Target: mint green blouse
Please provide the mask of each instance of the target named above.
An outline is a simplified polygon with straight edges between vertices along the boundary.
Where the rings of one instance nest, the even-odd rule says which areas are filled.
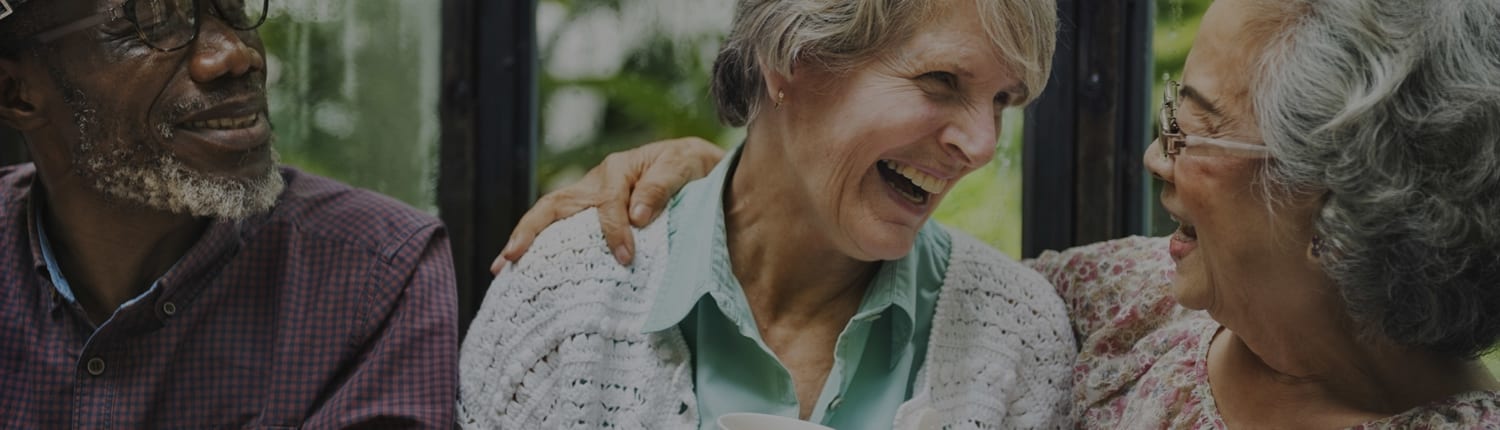
[[[701,429],[717,430],[717,417],[730,412],[756,412],[797,418],[800,409],[790,374],[762,339],[741,286],[734,276],[727,246],[722,194],[738,162],[740,151],[737,147],[706,177],[687,185],[669,205],[667,271],[643,330],[649,333],[679,327],[694,356],[694,374]],[[833,364],[809,420],[838,429],[889,429],[899,406],[910,397],[926,352],[934,309],[950,255],[951,237],[931,220],[919,232],[913,250],[902,259],[883,262],[853,318],[837,339]]]

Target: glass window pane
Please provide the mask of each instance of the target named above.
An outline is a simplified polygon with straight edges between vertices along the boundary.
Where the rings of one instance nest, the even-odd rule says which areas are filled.
[[[1165,78],[1180,79],[1182,68],[1201,21],[1201,17],[1212,0],[1157,0],[1155,26],[1152,43],[1154,58],[1153,69],[1157,75],[1148,99],[1152,102],[1152,109],[1156,109],[1161,103]],[[1149,177],[1150,172],[1143,172],[1146,177],[1145,182],[1150,188],[1144,197],[1149,201],[1144,206],[1149,212],[1147,218],[1147,233],[1154,236],[1168,235],[1177,228],[1177,223],[1172,221],[1160,205],[1159,195],[1161,188],[1160,182]],[[1151,130],[1154,136],[1159,126],[1156,122],[1155,110],[1153,110]]]
[[[1022,149],[1022,134],[1024,122],[1024,109],[1012,107],[1004,112],[1001,132],[995,157],[990,163],[962,179],[945,199],[934,216],[938,221],[966,232],[1013,257],[1019,258],[1022,254],[1022,204],[1023,200]]]
[[[395,197],[417,208],[436,214],[436,170],[440,125],[437,113],[441,46],[441,2],[426,0],[366,0],[333,2],[320,0],[273,0],[271,14],[260,31],[267,48],[270,109],[282,161],[301,169]]]
[[[709,93],[709,78],[713,60],[732,19],[734,0],[672,0],[594,1],[540,0],[537,19],[542,69],[540,75],[541,141],[538,158],[538,179],[543,192],[571,183],[609,153],[659,139],[683,136],[700,136],[729,148],[743,139],[743,130],[720,126]],[[937,212],[936,219],[977,236],[1015,257],[1021,253],[1021,110],[1007,111],[996,160],[959,183]]]

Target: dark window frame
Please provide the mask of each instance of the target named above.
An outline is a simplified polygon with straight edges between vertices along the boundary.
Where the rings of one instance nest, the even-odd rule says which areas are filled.
[[[479,308],[492,277],[487,270],[521,216],[536,198],[535,163],[537,132],[537,47],[535,30],[536,0],[444,0],[443,79],[440,113],[443,129],[441,140],[438,191],[440,215],[447,226],[452,245],[458,288],[460,328],[465,330]]]
[[[1023,133],[1023,256],[1032,258],[1047,249],[1055,250],[1149,231],[1145,214],[1151,205],[1140,158],[1149,143],[1150,134],[1151,39],[1155,2],[1151,0],[1058,0],[1060,27],[1051,80],[1040,98],[1028,108]]]

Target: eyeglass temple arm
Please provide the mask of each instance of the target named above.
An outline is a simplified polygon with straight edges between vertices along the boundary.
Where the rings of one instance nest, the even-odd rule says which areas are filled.
[[[113,11],[106,13],[99,13],[72,23],[37,34],[35,38],[42,43],[49,43],[57,39],[80,30],[119,19],[121,18]]]
[[[1183,137],[1189,146],[1194,146],[1203,145],[1215,147],[1249,156],[1262,157],[1268,157],[1270,154],[1270,149],[1266,146],[1221,139],[1190,135]]]

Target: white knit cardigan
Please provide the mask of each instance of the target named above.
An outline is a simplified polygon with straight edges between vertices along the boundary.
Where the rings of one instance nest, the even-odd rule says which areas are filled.
[[[465,429],[697,429],[698,421],[691,354],[677,328],[651,333],[640,332],[664,276],[667,253],[666,216],[636,233],[637,255],[631,268],[618,265],[606,249],[595,211],[589,210],[557,223],[542,233],[524,258],[497,276],[463,343],[458,420]],[[911,399],[899,408],[892,429],[976,429],[1059,428],[1069,426],[1070,370],[1076,351],[1065,308],[1052,287],[1039,275],[971,237],[950,229],[952,253],[934,314],[927,355]]]

